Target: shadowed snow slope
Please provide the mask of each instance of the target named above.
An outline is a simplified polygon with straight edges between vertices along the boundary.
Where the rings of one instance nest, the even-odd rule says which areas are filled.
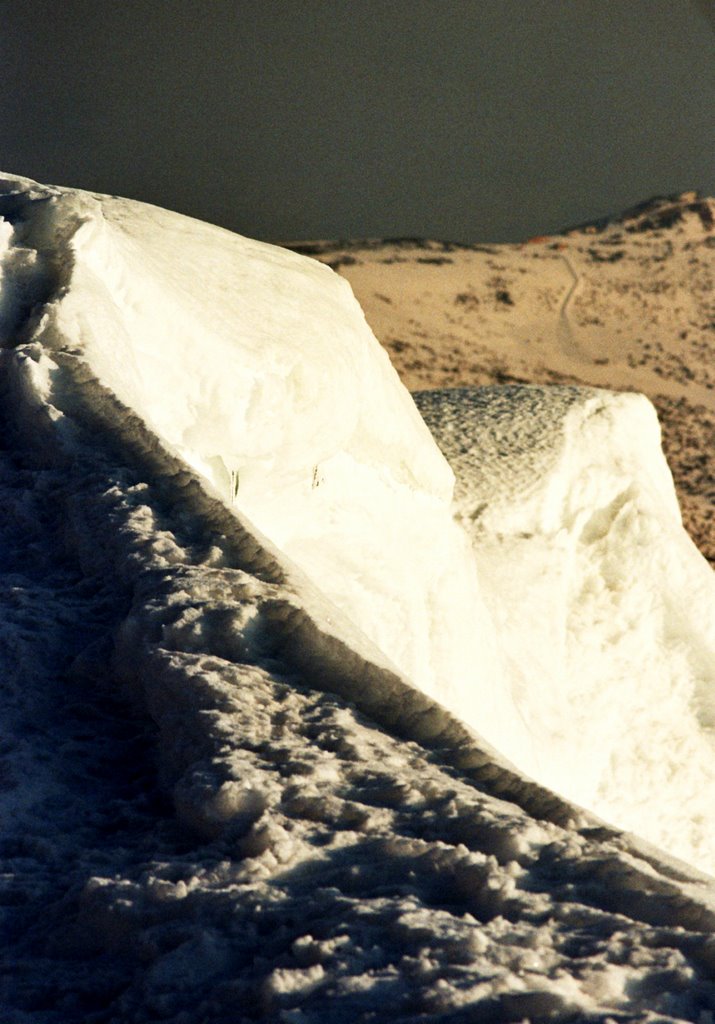
[[[648,539],[662,522],[664,549],[677,522],[647,405],[598,393],[556,392],[513,392],[418,399],[439,435],[465,430],[457,446],[443,445],[457,472],[456,503],[473,541],[451,518],[451,471],[372,339],[348,291],[330,274],[277,251],[151,207],[7,178],[0,202],[3,241],[0,370],[0,587],[2,764],[0,860],[4,945],[0,1000],[7,1021],[38,1024],[207,1020],[213,1022],[517,1021],[704,1020],[715,1009],[712,881],[530,780],[398,669],[413,666],[420,683],[522,757],[536,757],[544,743],[569,758],[566,718],[576,706],[564,665],[577,666],[593,699],[587,644],[615,674],[633,657],[616,611],[637,624],[642,591],[607,599],[619,522],[646,515]],[[521,587],[567,620],[563,652],[537,680],[558,719],[538,710],[527,642],[551,638],[549,620],[521,627],[533,602],[508,596]],[[704,665],[697,617],[667,609],[641,637],[653,662],[668,636],[693,687],[689,658]],[[504,466],[487,485],[466,464],[496,422]],[[547,583],[560,543],[570,556],[554,591]],[[598,599],[582,624],[578,588],[588,584]],[[659,607],[660,564],[655,557],[650,600]],[[620,418],[634,429],[617,451]],[[676,538],[671,572],[685,566]],[[503,539],[505,578],[495,568]]]

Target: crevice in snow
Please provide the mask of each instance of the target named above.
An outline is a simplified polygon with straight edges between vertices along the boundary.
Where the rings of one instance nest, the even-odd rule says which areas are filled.
[[[31,334],[34,327],[36,314],[51,298],[55,289],[55,281],[44,260],[35,248],[23,245],[22,238],[22,222],[18,222],[16,215],[22,204],[14,204],[18,209],[10,208],[1,201],[7,197],[0,196],[0,346],[5,347],[21,344]]]
[[[604,539],[614,525],[620,513],[624,510],[628,503],[634,501],[637,495],[637,489],[633,483],[615,496],[605,507],[586,511],[587,518],[580,528],[579,542],[588,545]]]

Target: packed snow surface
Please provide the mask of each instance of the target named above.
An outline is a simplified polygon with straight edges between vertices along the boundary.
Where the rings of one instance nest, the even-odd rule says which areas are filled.
[[[187,1011],[211,1020],[357,1021],[388,1013],[391,1020],[603,1019],[622,1012],[630,1020],[711,1018],[715,899],[710,882],[647,844],[602,824],[578,804],[712,872],[714,594],[713,574],[683,532],[653,410],[642,397],[574,388],[513,388],[419,393],[415,402],[401,386],[344,282],[317,263],[142,204],[5,177],[0,198],[3,460],[3,549],[4,723],[10,736],[2,808],[13,947],[7,1000],[25,1020],[180,1020]],[[158,726],[159,782],[174,811],[162,807],[145,753],[147,729],[115,704],[126,689]],[[38,937],[35,910],[44,901],[54,907]],[[46,1011],[59,984],[67,994]]]
[[[316,261],[142,204],[58,189],[30,194],[14,239],[7,236],[4,275],[18,287],[27,287],[28,264],[38,277],[56,264],[62,295],[46,307],[35,336],[50,349],[60,348],[81,356],[95,377],[268,537],[303,570],[400,669],[431,694],[454,693],[457,704],[481,686],[491,686],[500,671],[487,611],[482,608],[474,561],[463,533],[451,521],[449,506],[453,475],[371,331],[347,284]],[[507,720],[512,708],[493,710]]]
[[[658,420],[644,396],[570,387],[493,387],[416,393],[417,404],[457,473],[455,508],[475,547],[483,591],[508,665],[515,701],[530,738],[530,747],[519,746],[513,731],[490,739],[522,769],[610,821],[633,830],[681,856],[715,872],[715,838],[710,811],[715,799],[715,576],[682,528],[671,477],[660,449]]]

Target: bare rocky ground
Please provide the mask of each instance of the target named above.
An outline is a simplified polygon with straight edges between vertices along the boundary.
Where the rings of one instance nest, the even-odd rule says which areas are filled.
[[[663,445],[674,477],[686,527],[702,553],[715,565],[715,539],[710,526],[715,508],[715,471],[711,454],[715,445],[715,300],[713,296],[715,201],[688,192],[650,200],[614,219],[576,227],[556,236],[533,238],[521,244],[474,245],[415,239],[295,243],[291,247],[327,263],[350,282],[373,329],[409,390],[508,383],[574,383],[645,393],[657,407],[663,430]]]

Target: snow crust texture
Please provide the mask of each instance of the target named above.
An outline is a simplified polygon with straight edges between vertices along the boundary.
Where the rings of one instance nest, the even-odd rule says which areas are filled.
[[[2,667],[2,856],[4,961],[0,992],[4,1020],[21,1022],[354,1021],[706,1021],[715,1009],[715,897],[711,879],[590,815],[519,772],[473,731],[402,675],[359,618],[320,585],[327,579],[259,530],[232,497],[232,473],[250,462],[246,484],[256,518],[265,504],[258,481],[268,468],[241,451],[237,468],[187,429],[180,436],[159,425],[161,389],[143,376],[155,333],[142,334],[143,356],[134,367],[119,354],[136,336],[143,287],[111,259],[92,274],[77,239],[101,236],[104,212],[136,227],[145,216],[148,238],[170,220],[180,265],[186,253],[212,250],[216,230],[133,204],[6,180],[3,200],[2,320],[5,346],[0,352],[0,539]],[[457,474],[456,509],[470,529],[472,549],[455,526],[453,555],[475,568],[479,608],[496,601],[498,575],[487,571],[493,548],[511,532],[543,534],[543,562],[549,565],[556,467],[571,459],[572,479],[593,477],[593,461],[574,449],[586,410],[654,428],[640,402],[620,408],[608,395],[556,394],[550,424],[565,424],[560,442],[546,442],[546,412],[527,425],[518,410],[549,406],[545,392],[507,394],[442,396],[419,400]],[[394,417],[395,463],[379,464],[368,424],[343,437],[334,472],[348,449],[389,512],[411,489],[436,522],[449,521],[450,472],[410,403],[386,370],[368,370],[383,375]],[[515,454],[514,472],[527,494],[519,522],[497,513],[504,495],[466,470],[489,419],[506,400],[514,409],[514,433],[543,455],[539,488],[532,490]],[[618,471],[639,481],[635,509],[664,506],[653,519],[678,527],[659,460],[638,468],[626,456]],[[511,668],[498,647],[515,625],[495,602],[487,616],[495,674],[479,676],[502,688],[502,713],[509,712]],[[313,466],[287,456],[276,471],[288,490],[310,502]],[[573,492],[563,496],[580,540],[594,525],[581,515]],[[197,422],[224,397],[196,391]],[[134,267],[143,268],[143,239],[134,238]],[[272,506],[263,521],[283,528],[285,518]],[[283,302],[280,272],[265,293]],[[534,564],[511,553],[508,572]],[[203,263],[208,291],[219,270]],[[162,329],[160,312],[149,305],[152,329]],[[599,477],[586,497],[605,493]],[[226,310],[213,292],[217,320]]]
[[[715,685],[715,576],[683,530],[671,477],[660,449],[658,423],[652,406],[641,396],[581,388],[514,386],[419,392],[415,400],[456,472],[455,509],[473,542],[485,597],[510,666],[508,677],[531,744],[526,748],[514,728],[501,736],[485,735],[522,769],[600,815],[712,871],[715,864],[715,840],[710,817],[715,795],[713,692]]]

